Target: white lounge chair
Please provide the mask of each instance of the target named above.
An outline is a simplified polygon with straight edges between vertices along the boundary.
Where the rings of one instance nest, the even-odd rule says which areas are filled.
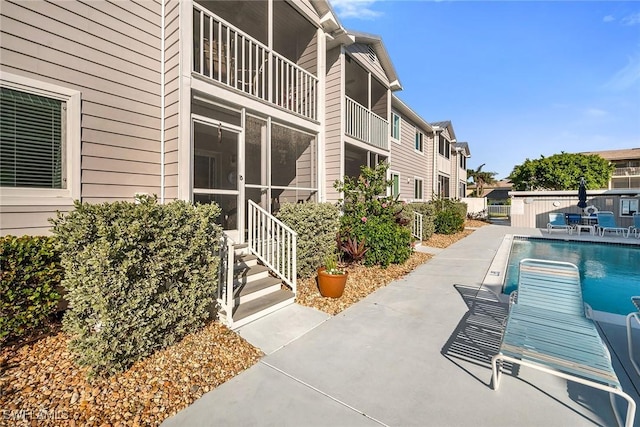
[[[548,233],[555,229],[565,230],[570,234],[572,233],[573,227],[566,222],[564,213],[549,213],[549,221],[547,225],[547,229]]]
[[[520,269],[517,295],[509,311],[499,351],[492,359],[492,387],[497,390],[500,383],[502,363],[506,361],[539,370],[565,379],[608,392],[613,410],[620,425],[632,427],[634,423],[636,405],[632,397],[624,392],[612,364],[609,351],[602,339],[595,324],[586,314],[582,297],[579,271],[575,265],[569,263],[534,259],[523,259],[520,263]],[[614,396],[621,396],[628,403],[625,421],[619,414]]]
[[[598,223],[597,225],[600,236],[604,236],[605,232],[615,232],[617,235],[621,233],[623,237],[628,237],[629,229],[624,227],[619,227],[616,223],[615,218],[613,212],[609,211],[601,211],[596,214]]]
[[[633,233],[636,238],[640,238],[640,212],[635,212],[633,215],[633,225],[630,226],[627,234],[630,235],[632,231]]]

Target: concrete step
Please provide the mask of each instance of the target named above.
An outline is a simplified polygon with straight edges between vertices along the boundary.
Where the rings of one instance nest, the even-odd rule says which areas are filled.
[[[240,255],[236,254],[235,259],[234,270],[239,270],[248,267],[256,266],[258,263],[258,259],[255,255],[249,254],[242,254]]]
[[[238,289],[234,289],[234,293],[235,305],[240,305],[267,295],[267,294],[276,292],[281,289],[282,281],[279,279],[269,276],[269,277],[251,281],[245,284],[240,285]]]
[[[233,314],[233,324],[232,328],[236,329],[251,322],[278,310],[294,302],[295,298],[294,294],[290,291],[285,289],[281,289],[267,295],[237,306]]]
[[[237,269],[234,268],[234,289],[239,287],[244,284],[254,281],[269,277],[269,268],[265,266],[261,265],[255,265],[253,266],[248,266],[240,267]]]

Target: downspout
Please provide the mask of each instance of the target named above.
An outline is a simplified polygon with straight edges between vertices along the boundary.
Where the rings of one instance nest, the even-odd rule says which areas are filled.
[[[161,176],[160,191],[160,203],[164,205],[165,199],[165,125],[166,127],[165,118],[165,18],[165,0],[162,0],[161,11],[161,64],[160,68],[161,72],[160,86],[161,110],[160,127],[161,163],[161,168],[160,172]]]
[[[432,177],[432,196],[436,195],[437,190],[438,186],[437,176],[437,157],[439,148],[439,132],[442,130],[438,127],[433,127],[434,135],[434,144],[433,148],[434,148],[433,154]],[[439,192],[438,195],[439,197]]]

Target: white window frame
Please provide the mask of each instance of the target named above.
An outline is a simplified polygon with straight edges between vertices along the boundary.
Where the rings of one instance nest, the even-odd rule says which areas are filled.
[[[423,179],[419,177],[414,177],[414,200],[417,201],[423,201],[424,199],[424,179]],[[419,196],[416,192],[416,186],[419,181],[420,183],[420,192]]]
[[[390,137],[393,142],[400,144],[402,132],[401,133],[402,123],[402,119],[400,115],[392,111],[391,113],[391,117],[390,128],[391,132]],[[394,136],[393,131],[394,126],[393,125],[394,120],[394,116],[398,117],[398,134],[397,138]]]
[[[415,144],[416,142],[414,138],[414,142],[414,148],[417,153],[424,155],[424,142],[425,136],[423,132],[418,128],[416,126],[415,130],[416,135],[415,138],[418,138],[418,134],[420,137],[420,149],[416,148],[415,149]]]
[[[66,188],[58,189],[49,189],[14,187],[0,187],[0,205],[5,206],[14,205],[51,205],[72,206],[74,200],[79,200],[81,195],[81,142],[80,138],[81,132],[81,92],[61,86],[6,72],[0,71],[0,86],[15,90],[29,93],[62,101],[66,103],[66,135],[62,148],[65,161],[66,174],[64,178]]]

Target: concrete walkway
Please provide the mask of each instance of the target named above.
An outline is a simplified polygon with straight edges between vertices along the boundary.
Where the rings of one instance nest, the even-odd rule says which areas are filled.
[[[469,308],[505,234],[541,234],[536,230],[491,225],[479,229],[466,238],[443,250],[405,277],[390,284],[334,317],[297,305],[246,326],[238,332],[267,353],[259,363],[204,396],[186,409],[165,421],[162,426],[464,426],[616,426],[607,393],[525,368],[519,368],[517,377],[505,375],[497,392],[490,387],[491,371],[489,362],[499,343],[500,325],[478,325]],[[626,391],[640,402],[634,385],[618,359],[627,365],[624,328],[613,325],[602,325],[613,346],[614,365]],[[495,314],[497,323],[505,305],[486,299],[486,311]],[[620,399],[619,408],[624,415],[626,407]],[[640,381],[633,372],[633,381]]]

